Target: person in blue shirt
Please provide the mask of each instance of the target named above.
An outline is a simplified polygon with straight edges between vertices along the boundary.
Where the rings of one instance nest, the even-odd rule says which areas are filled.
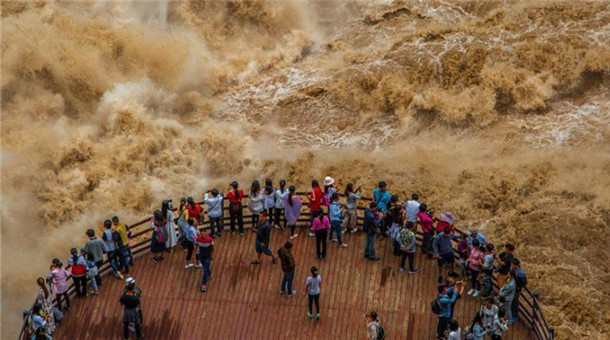
[[[519,298],[521,294],[521,290],[527,286],[527,279],[526,274],[520,265],[520,260],[514,257],[511,262],[511,271],[513,275],[515,282],[516,288],[514,298],[511,305],[511,320],[509,320],[511,324],[516,323],[518,319],[519,305]]]
[[[367,234],[365,244],[364,257],[369,260],[376,261],[381,259],[375,253],[375,246],[377,231],[381,220],[377,213],[377,206],[376,202],[371,202],[368,209],[365,210],[363,227],[363,231]]]
[[[391,226],[392,222],[391,218],[385,219],[387,215],[387,209],[391,199],[391,195],[389,191],[387,191],[387,186],[386,182],[382,181],[378,183],[378,188],[374,189],[373,196],[374,200],[377,204],[377,209],[383,219],[384,217],[384,222],[380,224],[381,232],[381,238],[383,238],[386,233],[387,229]]]
[[[339,194],[336,192],[334,192],[331,197],[331,201],[329,207],[329,214],[331,227],[329,235],[329,240],[332,242],[336,242],[333,238],[333,232],[336,232],[337,236],[337,241],[340,248],[348,247],[346,246],[348,245],[342,242],[341,233],[341,210],[342,206],[339,202]]]
[[[447,330],[451,316],[452,305],[456,302],[458,295],[457,290],[453,289],[449,292],[449,286],[445,285],[440,285],[438,288],[438,294],[437,298],[440,306],[440,313],[438,314],[437,333],[437,339],[445,339],[445,331]]]

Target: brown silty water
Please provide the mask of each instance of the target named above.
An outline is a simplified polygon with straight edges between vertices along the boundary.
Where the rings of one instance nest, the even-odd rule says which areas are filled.
[[[404,199],[414,191],[438,211],[453,211],[461,228],[478,228],[497,243],[513,242],[529,276],[531,288],[539,290],[549,322],[556,327],[558,339],[607,339],[610,332],[609,244],[610,208],[610,98],[610,5],[603,1],[330,1],[268,2],[264,1],[130,2],[2,1],[2,332],[4,338],[18,331],[21,311],[34,299],[36,277],[45,274],[52,257],[66,258],[70,247],[83,245],[86,228],[99,228],[102,220],[117,213],[127,222],[146,216],[164,197],[199,196],[214,186],[222,190],[235,178],[246,188],[253,178],[283,178],[305,191],[309,180],[331,175],[345,183],[351,181],[371,191],[375,181],[388,180],[390,190]]]

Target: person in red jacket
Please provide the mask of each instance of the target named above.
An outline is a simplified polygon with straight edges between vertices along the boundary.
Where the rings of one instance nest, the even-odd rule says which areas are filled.
[[[228,191],[227,198],[229,201],[230,225],[231,233],[234,234],[235,232],[235,225],[238,225],[240,237],[244,235],[243,214],[243,209],[242,200],[244,196],[243,191],[238,189],[239,185],[237,181],[233,181],[230,186],[229,193]]]
[[[188,197],[187,200],[187,205],[188,215],[189,217],[194,219],[195,223],[198,225],[202,223],[203,221],[203,216],[204,210],[199,204],[195,203],[194,199],[192,197]]]
[[[307,197],[309,201],[309,206],[311,214],[310,219],[311,224],[311,228],[313,228],[314,217],[315,219],[320,214],[322,202],[322,197],[323,193],[319,185],[319,183],[315,178],[312,182],[312,191]],[[312,238],[314,235],[313,229],[309,234]]]

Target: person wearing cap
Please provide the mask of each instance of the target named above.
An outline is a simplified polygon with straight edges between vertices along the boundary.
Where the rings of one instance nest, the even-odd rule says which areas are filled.
[[[130,327],[134,329],[136,333],[136,338],[140,339],[144,338],[144,334],[142,334],[141,327],[141,320],[139,308],[140,308],[140,297],[136,295],[134,289],[134,285],[127,285],[125,288],[125,293],[120,296],[119,302],[124,306],[123,323],[123,331],[124,339],[130,339]]]
[[[287,296],[292,297],[297,292],[293,290],[293,284],[295,273],[295,262],[293,254],[291,252],[293,245],[291,242],[287,241],[278,251],[278,256],[281,262],[282,270],[284,274],[281,284],[281,290],[280,294],[287,294]]]
[[[329,176],[326,176],[323,182],[324,187],[325,203],[326,207],[329,208],[330,204],[332,201],[332,197],[334,193],[337,193],[339,184],[335,185],[335,179]]]
[[[322,210],[321,208],[322,204],[322,198],[323,194],[322,190],[319,185],[318,180],[314,179],[311,181],[312,191],[307,197],[309,201],[310,217],[311,227],[312,229],[308,236],[312,237],[315,236],[313,229],[314,219],[319,215]]]
[[[62,311],[62,295],[66,301],[66,306],[64,310],[69,312],[70,308],[70,301],[68,291],[68,286],[67,281],[70,277],[70,273],[64,268],[62,263],[59,259],[55,258],[52,262],[49,275],[51,279],[52,285],[52,292],[56,295],[57,301],[57,308]]]
[[[193,218],[197,226],[203,223],[203,214],[204,210],[199,204],[195,203],[194,198],[189,196],[188,198],[187,196],[187,205],[188,217],[189,217]]]
[[[120,222],[119,217],[117,216],[113,216],[112,221],[114,229],[121,237],[122,243],[124,247],[123,251],[124,255],[128,258],[128,265],[133,267],[134,261],[133,254],[130,247],[129,240],[131,236],[131,232],[129,230],[129,226],[124,223]],[[125,273],[128,274],[128,269],[126,269]]]
[[[204,203],[207,204],[207,213],[210,220],[211,236],[213,237],[217,236],[221,237],[223,228],[223,202],[224,198],[222,194],[219,193],[218,189],[215,188],[210,191],[205,193],[204,199]],[[217,232],[214,232],[216,228]]]
[[[363,230],[366,234],[366,239],[365,243],[364,256],[367,259],[374,261],[379,261],[381,258],[376,255],[375,250],[376,237],[378,232],[379,224],[382,222],[377,212],[377,202],[371,202],[366,210],[364,215]]]
[[[96,238],[94,229],[87,229],[86,234],[90,240],[84,245],[84,251],[91,256],[98,270],[98,272],[103,264],[104,260],[103,256],[106,251],[104,240]],[[102,285],[102,278],[99,274],[95,277],[97,285]]]
[[[242,201],[244,197],[244,194],[242,190],[239,190],[239,185],[237,181],[233,181],[230,185],[229,192],[228,190],[227,198],[229,202],[230,226],[231,234],[236,232],[235,226],[237,225],[239,229],[240,236],[244,236],[243,215],[243,208]]]
[[[207,292],[207,286],[208,282],[212,275],[211,271],[211,267],[212,257],[214,246],[213,238],[209,235],[207,233],[205,228],[201,228],[200,234],[196,239],[198,247],[198,258],[203,268],[203,272],[200,287],[200,292]]]
[[[125,286],[123,287],[122,294],[120,295],[125,295],[130,290],[132,291],[134,295],[141,299],[142,290],[141,289],[137,284],[136,280],[132,277],[128,277],[125,281]],[[139,314],[140,322],[141,326],[143,323],[143,315],[142,311],[141,306],[136,307],[136,308]]]
[[[381,327],[381,323],[377,313],[375,311],[371,311],[370,313],[365,316],[367,325],[367,331],[368,339],[371,340],[375,340],[379,339],[379,335]]]
[[[277,262],[277,258],[272,252],[269,247],[271,231],[271,227],[266,215],[264,211],[259,212],[256,238],[255,241],[255,248],[257,255],[257,259],[252,260],[250,264],[257,265],[262,264],[261,259],[263,253],[268,256],[272,258],[272,264],[275,264]]]
[[[310,270],[311,274],[306,280],[306,288],[304,294],[307,294],[308,298],[308,318],[311,319],[313,318],[313,305],[315,302],[316,312],[316,320],[319,321],[320,319],[320,308],[319,301],[321,290],[321,284],[322,278],[318,271],[317,267],[313,266]]]
[[[359,186],[355,191],[353,188],[353,183],[348,183],[345,190],[344,194],[346,198],[345,211],[345,215],[342,222],[342,228],[354,234],[357,230],[357,217],[358,219],[357,210],[358,205],[357,202],[361,197],[361,190]]]
[[[116,252],[116,247],[115,238],[120,238],[112,229],[112,224],[111,220],[104,220],[104,226],[105,230],[102,234],[102,239],[104,243],[105,248],[108,262],[111,267],[113,275],[119,279],[123,280],[123,277],[119,270],[117,262],[118,256]]]
[[[70,267],[71,275],[75,285],[75,292],[77,297],[82,298],[86,297],[87,293],[87,281],[86,274],[87,266],[85,258],[81,255],[79,255],[76,248],[71,248],[71,255],[67,262]]]
[[[388,205],[390,204],[391,196],[390,192],[387,189],[387,185],[385,181],[378,182],[378,188],[375,188],[373,192],[373,198],[377,205],[377,209],[384,221],[380,225],[380,229],[381,233],[380,238],[382,239],[385,237],[387,229],[391,226],[391,219],[388,220],[386,217]]]

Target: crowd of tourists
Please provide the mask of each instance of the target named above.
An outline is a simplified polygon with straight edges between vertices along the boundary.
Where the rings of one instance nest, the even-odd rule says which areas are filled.
[[[487,241],[484,235],[474,229],[464,234],[456,233],[454,216],[448,212],[437,214],[414,193],[406,203],[391,193],[386,182],[380,181],[372,193],[372,200],[365,209],[361,228],[357,222],[359,202],[362,198],[362,190],[349,182],[344,188],[328,175],[321,184],[314,179],[306,196],[307,203],[302,202],[294,185],[288,186],[283,179],[276,188],[271,179],[266,179],[263,187],[258,180],[253,181],[246,196],[237,182],[231,183],[225,195],[216,188],[206,192],[202,203],[198,203],[191,197],[182,197],[176,210],[170,200],[165,200],[151,218],[152,236],[150,246],[153,262],[162,263],[165,253],[181,247],[185,253],[185,270],[203,269],[198,289],[207,293],[210,280],[214,245],[224,233],[224,200],[228,201],[229,233],[245,236],[244,210],[251,216],[251,231],[255,234],[253,266],[260,265],[264,254],[274,264],[280,262],[283,274],[279,292],[291,298],[297,293],[293,288],[296,267],[292,241],[298,237],[297,224],[305,222],[309,226],[308,235],[315,238],[317,261],[327,261],[327,242],[336,242],[338,249],[345,249],[344,234],[364,232],[363,257],[370,261],[380,261],[376,248],[384,241],[391,247],[399,271],[414,275],[420,270],[414,266],[418,231],[422,232],[421,253],[430,260],[436,260],[440,268],[435,299],[431,303],[431,310],[438,316],[437,339],[499,339],[518,318],[519,295],[528,282],[511,243],[497,247]],[[76,298],[84,298],[88,295],[87,285],[91,285],[90,295],[96,295],[102,284],[101,269],[105,256],[113,275],[119,279],[128,278],[118,301],[124,306],[123,329],[126,340],[134,331],[137,338],[142,338],[142,311],[140,306],[141,290],[129,274],[134,261],[130,246],[131,234],[128,227],[115,216],[105,221],[99,239],[93,229],[86,230],[88,241],[80,250],[72,248],[67,270],[60,259],[53,259],[48,277],[37,279],[40,288],[36,304],[28,316],[28,329],[33,339],[51,339],[56,324],[71,307],[67,279],[73,278]],[[308,297],[307,318],[321,320],[320,302],[322,276],[317,267],[312,265],[303,293]],[[467,296],[480,300],[480,308],[463,330],[454,318],[455,307],[468,285]],[[384,339],[385,335],[378,313],[372,311],[365,316],[368,339]],[[289,235],[283,246],[274,253],[270,247],[272,229],[289,230]],[[311,212],[309,220],[299,219],[306,204]],[[493,289],[495,280],[500,290]],[[53,305],[53,293],[57,300]]]

